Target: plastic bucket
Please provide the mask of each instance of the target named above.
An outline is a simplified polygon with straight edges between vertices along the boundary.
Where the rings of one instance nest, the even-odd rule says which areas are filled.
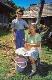
[[[17,56],[15,60],[16,66],[16,71],[20,72],[24,71],[25,67],[27,66],[27,62],[26,58],[25,58],[21,56]]]

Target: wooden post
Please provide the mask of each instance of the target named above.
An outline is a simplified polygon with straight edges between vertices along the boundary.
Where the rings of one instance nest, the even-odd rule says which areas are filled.
[[[38,17],[36,23],[38,29],[39,29],[41,17],[42,15],[44,5],[45,1],[46,0],[40,0],[40,9],[38,13]]]

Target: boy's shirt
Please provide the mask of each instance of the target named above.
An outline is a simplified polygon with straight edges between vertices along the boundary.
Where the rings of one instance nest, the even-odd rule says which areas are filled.
[[[12,23],[11,27],[17,30],[24,29],[24,27],[28,27],[28,24],[26,23],[27,22],[22,19],[21,19],[17,20],[19,19],[14,19],[12,22]]]
[[[26,37],[26,41],[29,43],[35,44],[33,43],[41,42],[41,38],[40,34],[37,33],[33,36],[29,35]]]

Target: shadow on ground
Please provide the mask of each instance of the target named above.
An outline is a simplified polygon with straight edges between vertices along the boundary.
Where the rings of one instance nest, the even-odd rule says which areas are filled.
[[[37,68],[37,72],[33,75],[38,74],[43,77],[44,75],[44,77],[47,76],[49,71],[52,71],[52,64],[48,65],[49,64],[42,62],[44,63],[41,63]],[[23,74],[28,75],[31,71],[31,66],[29,62],[28,65],[28,66],[23,73]]]
[[[42,63],[38,66],[37,71],[37,73],[42,76],[47,76],[49,71],[52,71],[52,64]]]

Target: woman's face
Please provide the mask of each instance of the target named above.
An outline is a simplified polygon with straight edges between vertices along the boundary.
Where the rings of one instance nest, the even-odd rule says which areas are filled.
[[[33,27],[35,26],[31,26],[30,25],[29,30],[32,36],[33,35],[34,35],[36,31],[35,32],[36,28]]]

